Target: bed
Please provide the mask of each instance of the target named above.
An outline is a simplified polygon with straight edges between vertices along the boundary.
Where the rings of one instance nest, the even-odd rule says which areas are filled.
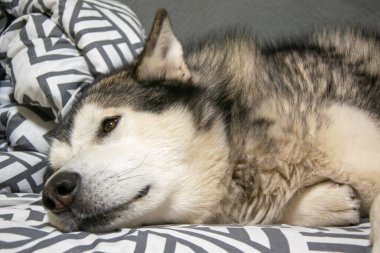
[[[226,225],[196,225],[182,224],[122,229],[113,233],[98,234],[83,232],[61,233],[49,224],[41,202],[42,180],[46,165],[46,154],[48,150],[48,134],[65,115],[73,102],[85,87],[91,84],[95,78],[131,63],[142,50],[145,37],[145,32],[139,20],[130,8],[120,2],[101,0],[31,0],[27,1],[1,0],[0,41],[0,202],[0,252],[7,252],[370,252],[369,236],[370,226],[367,220],[362,220],[359,225],[348,227],[300,227],[283,224],[250,226]]]

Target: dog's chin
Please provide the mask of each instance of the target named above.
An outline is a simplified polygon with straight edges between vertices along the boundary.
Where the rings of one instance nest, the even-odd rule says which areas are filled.
[[[89,232],[110,232],[115,231],[121,228],[127,226],[115,218],[111,218],[112,213],[106,216],[100,214],[85,218],[79,218],[74,215],[72,211],[66,211],[57,215],[50,212],[48,214],[50,223],[60,231],[63,232],[84,231]]]
[[[126,203],[115,207],[111,207],[106,210],[99,210],[90,214],[83,213],[78,210],[74,209],[55,214],[48,210],[48,217],[51,224],[59,230],[63,232],[81,231],[92,232],[110,232],[118,230],[125,227],[133,227],[142,225],[132,221],[129,222],[122,218],[127,211],[132,203],[146,196],[149,192],[150,186],[146,186],[146,187],[139,191],[137,195],[132,199]]]
[[[126,220],[123,216],[129,211],[126,209],[122,210],[119,206],[116,210],[109,211],[106,213],[93,213],[88,216],[83,215],[77,216],[74,212],[70,210],[62,212],[58,214],[54,214],[49,211],[48,214],[49,220],[52,225],[62,232],[84,231],[89,232],[111,232],[127,227],[133,227],[141,225],[135,222]]]
[[[78,223],[78,230],[82,231],[99,233],[108,232],[113,232],[127,226],[126,221],[122,222],[122,219],[118,218],[111,213],[112,214],[104,215],[99,215],[82,219]]]
[[[77,223],[76,218],[72,212],[70,211],[66,211],[59,214],[55,214],[48,210],[47,214],[50,224],[58,229],[59,231],[64,232],[70,232],[78,230],[78,226]]]

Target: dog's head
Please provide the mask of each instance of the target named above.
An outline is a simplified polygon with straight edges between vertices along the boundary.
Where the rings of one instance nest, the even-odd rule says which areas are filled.
[[[220,186],[222,179],[225,175],[228,153],[223,122],[210,101],[206,91],[197,85],[193,84],[191,71],[184,60],[182,46],[172,31],[169,19],[165,10],[159,10],[157,14],[145,48],[141,55],[132,66],[103,78],[86,91],[83,99],[76,104],[73,109],[54,133],[49,158],[51,173],[46,175],[43,199],[51,223],[63,231],[83,230],[92,231],[108,231],[120,228],[148,224],[176,223],[180,222],[189,223],[203,222],[212,219],[215,214],[222,192]]]

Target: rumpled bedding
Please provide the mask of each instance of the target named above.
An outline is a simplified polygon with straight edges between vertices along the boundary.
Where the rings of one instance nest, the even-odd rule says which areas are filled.
[[[98,234],[83,232],[61,233],[49,224],[41,202],[42,177],[46,167],[46,154],[48,150],[47,135],[66,114],[75,98],[98,76],[128,65],[142,50],[144,38],[144,31],[134,13],[126,6],[115,1],[104,0],[0,0],[0,65],[0,252],[213,252],[369,252],[369,223],[365,219],[359,226],[334,228],[301,227],[285,225],[257,226],[217,225],[172,225],[126,229],[110,233]]]
[[[3,20],[8,17],[8,25],[0,37],[0,61],[1,65],[0,100],[0,192],[40,192],[42,188],[42,176],[46,166],[45,160],[48,149],[47,133],[61,120],[70,108],[71,104],[84,87],[91,84],[96,77],[127,65],[135,58],[142,49],[145,36],[143,28],[134,13],[127,6],[115,1],[97,0],[0,0]]]

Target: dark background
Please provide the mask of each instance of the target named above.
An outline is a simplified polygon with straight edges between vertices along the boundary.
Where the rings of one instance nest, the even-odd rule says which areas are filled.
[[[156,10],[161,7],[166,8],[169,12],[176,33],[182,41],[206,33],[212,29],[240,24],[247,25],[256,35],[260,42],[283,36],[287,37],[299,33],[310,31],[314,28],[327,25],[356,24],[375,27],[380,33],[380,0],[185,0],[118,0],[127,4],[138,16],[148,35],[152,21]]]

